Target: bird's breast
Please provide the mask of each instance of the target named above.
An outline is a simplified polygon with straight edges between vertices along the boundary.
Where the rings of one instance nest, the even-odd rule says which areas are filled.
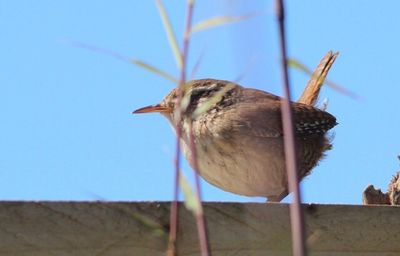
[[[210,183],[224,190],[237,194],[249,196],[261,196],[266,197],[281,194],[286,188],[286,175],[283,159],[282,141],[275,138],[268,143],[250,143],[244,138],[234,138],[228,141],[221,138],[211,137],[204,137],[195,141],[199,171],[201,176]],[[189,145],[188,140],[182,139],[181,142],[184,155],[192,167],[194,166],[194,160]],[[275,148],[275,150],[265,150],[265,144]]]

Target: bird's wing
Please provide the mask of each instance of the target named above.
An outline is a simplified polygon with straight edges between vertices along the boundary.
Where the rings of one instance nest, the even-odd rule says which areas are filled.
[[[280,106],[281,108],[281,102],[279,97],[261,91],[249,89],[245,89],[242,93],[249,94],[242,100],[237,102],[229,107],[223,114],[216,117],[208,128],[215,134],[225,137],[238,133],[244,133],[256,137],[279,137],[283,136],[283,132]],[[295,133],[301,136],[313,136],[323,134],[336,125],[336,119],[330,114],[314,107],[299,103],[293,103],[293,120],[295,128]]]

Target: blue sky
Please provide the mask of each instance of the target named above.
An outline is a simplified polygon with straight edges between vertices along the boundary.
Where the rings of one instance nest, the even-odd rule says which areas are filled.
[[[2,121],[0,129],[0,200],[170,200],[172,195],[174,135],[168,123],[159,114],[131,116],[131,110],[158,102],[175,85],[135,66],[103,54],[71,46],[65,40],[77,41],[113,50],[126,56],[143,60],[177,76],[178,72],[161,23],[154,1],[43,1],[4,1],[0,2],[0,29],[3,35],[1,43],[0,110]],[[337,117],[339,125],[335,129],[334,148],[313,172],[302,184],[304,202],[360,204],[362,190],[371,183],[385,190],[391,177],[398,169],[400,119],[398,115],[400,90],[398,85],[398,46],[400,42],[398,9],[400,5],[399,1],[387,1],[384,6],[371,1],[287,1],[287,31],[289,55],[314,68],[328,49],[341,52],[328,77],[360,95],[363,99],[356,101],[325,86],[320,99],[329,98],[329,112]],[[281,94],[277,31],[273,1],[259,1],[197,0],[194,22],[218,15],[239,15],[258,12],[263,14],[250,20],[201,32],[193,36],[189,56],[190,68],[204,52],[202,63],[195,78],[208,77],[233,80],[244,73],[242,85]],[[203,196],[206,201],[234,201],[257,202],[265,199],[243,197],[224,192],[203,182]],[[185,14],[185,0],[166,4],[177,35],[181,39]],[[294,98],[298,97],[308,79],[306,75],[294,70],[290,72]],[[184,172],[190,177],[190,168],[183,163]]]

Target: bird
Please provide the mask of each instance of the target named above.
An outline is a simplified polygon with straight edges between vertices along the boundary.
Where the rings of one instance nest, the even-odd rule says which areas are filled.
[[[283,147],[283,132],[280,108],[283,98],[264,91],[243,87],[236,83],[223,80],[211,79],[192,80],[174,89],[158,104],[152,105],[135,110],[132,114],[150,113],[157,112],[165,116],[175,130],[181,131],[180,142],[185,156],[189,163],[206,181],[226,191],[245,196],[266,196],[269,202],[279,202],[289,194]],[[336,118],[332,115],[325,111],[327,104],[323,105],[319,108],[315,107],[320,90],[331,67],[340,53],[329,51],[320,61],[298,101],[291,103],[294,120],[294,131],[299,169],[298,167],[300,181],[307,176],[324,156],[326,151],[332,148],[331,142],[334,137],[329,135],[328,131],[337,125]],[[197,161],[193,158],[191,148],[195,151]]]
[[[253,197],[266,197],[268,201],[277,202],[282,200],[289,193],[285,162],[281,108],[282,98],[273,94],[258,89],[246,88],[234,82],[214,79],[200,79],[187,82],[184,86],[175,88],[158,104],[148,106],[134,110],[134,114],[158,112],[162,114],[176,130],[180,123],[182,134],[180,139],[183,153],[191,166],[195,165],[190,148],[190,129],[192,129],[195,148],[197,152],[198,173],[208,182],[226,191],[236,194]],[[307,176],[323,156],[325,151],[331,149],[331,142],[327,132],[337,124],[335,117],[329,113],[311,105],[298,102],[291,102],[294,126],[294,132],[297,148],[298,167],[300,180]],[[181,97],[180,105],[177,101]]]

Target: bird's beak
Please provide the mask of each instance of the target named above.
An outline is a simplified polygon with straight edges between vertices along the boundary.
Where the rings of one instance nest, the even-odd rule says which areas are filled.
[[[138,109],[132,112],[132,114],[147,113],[151,113],[155,112],[162,113],[170,113],[172,112],[170,108],[163,106],[159,105],[161,104],[155,104],[157,105],[152,105],[141,108]]]

